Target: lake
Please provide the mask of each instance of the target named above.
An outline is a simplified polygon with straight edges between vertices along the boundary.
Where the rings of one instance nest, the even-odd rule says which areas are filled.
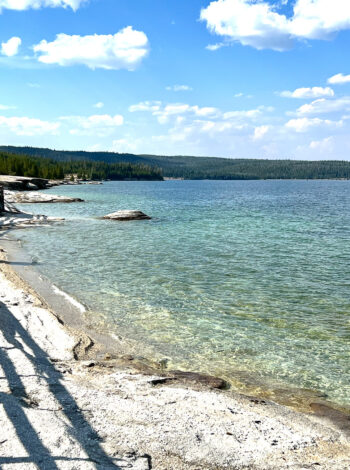
[[[38,265],[38,269],[58,286],[88,306],[88,319],[94,327],[136,340],[144,355],[157,359],[168,359],[168,367],[199,371],[227,378],[236,389],[255,393],[264,392],[272,398],[281,393],[296,397],[300,389],[321,395],[340,405],[350,405],[350,181],[279,181],[177,181],[155,182],[107,182],[102,185],[63,186],[52,188],[49,192],[83,198],[86,203],[21,205],[25,211],[65,217],[64,224],[16,231],[17,235]],[[101,220],[97,217],[121,209],[138,209],[152,216],[152,220],[125,222]]]

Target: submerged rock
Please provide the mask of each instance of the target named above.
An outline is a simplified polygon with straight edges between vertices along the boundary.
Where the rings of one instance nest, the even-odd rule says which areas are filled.
[[[103,219],[107,219],[116,220],[122,221],[137,220],[151,219],[152,218],[141,211],[135,210],[121,210],[116,212],[108,214],[103,217]]]
[[[171,375],[172,375],[177,379],[194,382],[201,384],[213,389],[225,389],[229,388],[229,384],[224,380],[218,377],[213,376],[209,375],[192,372],[180,371],[176,370],[174,371],[170,371]]]

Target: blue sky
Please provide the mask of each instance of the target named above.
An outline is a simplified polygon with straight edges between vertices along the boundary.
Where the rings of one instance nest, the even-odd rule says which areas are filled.
[[[104,150],[139,153],[207,155],[214,156],[313,159],[350,159],[350,67],[349,62],[350,28],[350,0],[18,0],[0,0],[0,144],[25,145],[67,149]]]

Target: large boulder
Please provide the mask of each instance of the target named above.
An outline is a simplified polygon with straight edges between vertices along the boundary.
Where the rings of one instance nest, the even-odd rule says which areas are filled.
[[[139,220],[150,219],[152,218],[141,211],[137,210],[119,210],[119,211],[105,215],[102,219],[106,219],[122,221]]]

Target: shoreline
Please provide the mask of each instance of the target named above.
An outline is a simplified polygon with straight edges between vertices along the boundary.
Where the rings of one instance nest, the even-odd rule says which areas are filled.
[[[50,308],[44,297],[22,274],[31,271],[33,282],[33,270],[26,259],[19,264],[10,259],[2,260],[0,272],[1,312],[4,298],[9,300],[6,304],[8,319],[12,314],[23,327],[14,329],[22,336],[29,334],[46,357],[54,388],[63,384],[85,422],[81,430],[75,422],[75,435],[86,453],[85,462],[75,468],[124,468],[111,461],[117,450],[118,459],[137,469],[203,469],[240,468],[263,469],[300,468],[317,463],[317,468],[345,470],[349,466],[350,430],[348,417],[335,410],[329,410],[324,405],[315,403],[314,414],[308,415],[259,398],[245,396],[233,391],[216,390],[196,378],[192,380],[182,377],[173,378],[170,371],[163,371],[130,356],[113,357],[102,347],[94,333],[90,336],[80,329],[76,314],[80,309],[58,292],[56,309]],[[35,384],[28,384],[24,397],[18,397],[9,383],[9,392],[13,399],[29,407],[37,428],[46,429],[42,421],[38,422],[35,415],[50,414],[45,420],[54,432],[63,432],[62,441],[67,440],[66,430],[58,431],[57,413],[72,423],[70,412],[63,410],[47,411],[48,406],[42,407],[40,400],[45,395],[38,384],[43,381],[37,369],[43,359],[33,355]],[[97,446],[97,436],[91,444],[103,457],[99,463],[93,463],[81,436],[89,422],[93,423],[94,430],[103,444]],[[0,447],[0,457],[12,453],[20,454],[18,438],[13,437]],[[14,334],[5,333],[5,341],[12,344],[13,364],[20,368],[18,356],[22,353]],[[16,251],[16,241],[0,240],[0,245],[7,250],[11,244]],[[59,451],[52,442],[46,446],[54,455]],[[23,341],[34,351],[36,347],[25,337]],[[37,323],[38,311],[43,325]],[[28,468],[25,463],[16,468]],[[34,389],[34,393],[28,391],[28,387]],[[101,463],[109,459],[109,464]],[[7,420],[11,413],[7,411]]]
[[[350,409],[345,405],[330,401],[320,392],[316,390],[270,385],[266,382],[257,381],[253,376],[240,377],[234,378],[211,375],[202,371],[194,371],[190,368],[186,368],[180,371],[165,368],[161,356],[157,357],[154,351],[148,349],[145,354],[145,350],[137,341],[126,336],[97,329],[89,315],[90,310],[77,299],[57,286],[33,265],[31,255],[20,245],[21,241],[11,236],[6,240],[0,239],[0,245],[5,248],[9,262],[16,273],[38,295],[45,306],[50,311],[71,330],[85,338],[83,344],[89,344],[90,355],[84,354],[85,358],[91,358],[102,360],[107,356],[127,365],[130,365],[130,359],[140,372],[154,372],[165,376],[174,375],[187,375],[194,384],[198,381],[212,383],[216,380],[220,388],[235,393],[251,396],[257,399],[268,400],[306,414],[311,414],[315,412],[315,407],[322,407],[324,414],[328,409],[330,414],[337,413],[350,417]]]
[[[94,314],[99,318],[99,312],[93,312],[80,303],[78,299],[58,287],[35,266],[30,255],[23,247],[20,241],[11,236],[3,242],[14,269],[39,295],[51,312],[60,312],[60,320],[84,336],[94,358],[103,359],[106,354],[110,357],[119,359],[125,356],[127,364],[131,358],[137,358],[139,370],[152,370],[165,375],[174,374],[187,374],[195,382],[197,377],[208,377],[209,381],[215,379],[222,382],[221,388],[230,389],[234,392],[253,396],[259,399],[270,400],[298,411],[310,414],[314,412],[315,403],[323,408],[350,416],[350,409],[346,404],[342,404],[329,400],[327,396],[316,389],[308,389],[271,381],[258,380],[254,374],[248,373],[242,375],[240,370],[233,371],[231,375],[225,374],[220,378],[220,371],[202,370],[195,372],[186,364],[182,364],[183,371],[175,371],[167,368],[166,361],[157,351],[148,347],[145,341],[141,344],[125,332],[112,333],[105,327],[101,326],[101,322],[95,319]],[[65,219],[42,216],[37,216],[21,212],[11,205],[10,210],[15,209],[20,222],[24,215],[33,218],[33,224],[41,225],[41,218],[46,226],[49,222],[60,222]],[[27,228],[19,224],[7,225],[6,219],[12,219],[10,214],[5,219],[3,226],[8,228]],[[51,202],[59,202],[59,198],[77,200],[66,196],[57,196],[50,194]]]

